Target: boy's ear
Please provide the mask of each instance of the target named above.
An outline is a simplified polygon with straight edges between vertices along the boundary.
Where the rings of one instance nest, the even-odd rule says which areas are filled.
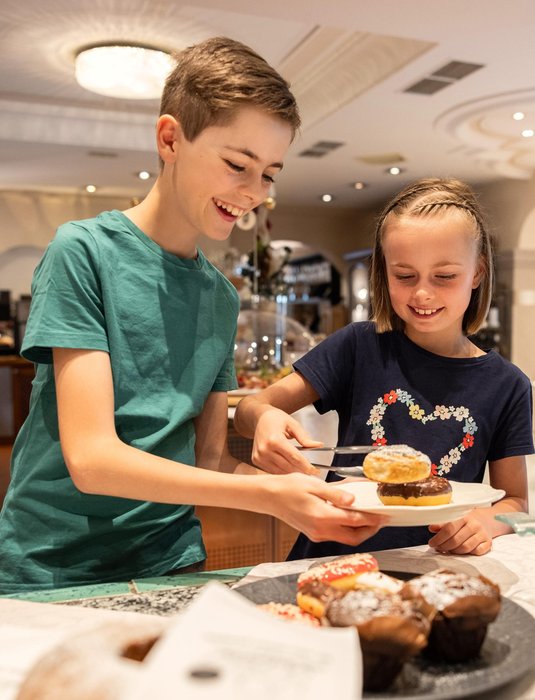
[[[157,146],[159,154],[164,162],[174,162],[177,152],[177,142],[182,136],[182,131],[179,123],[176,118],[168,114],[160,115],[157,123],[156,132]]]

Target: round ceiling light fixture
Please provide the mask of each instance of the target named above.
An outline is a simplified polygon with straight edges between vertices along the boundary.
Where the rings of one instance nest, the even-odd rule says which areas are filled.
[[[75,57],[75,76],[77,81],[83,88],[101,95],[124,99],[156,99],[160,98],[166,77],[174,67],[174,60],[170,54],[162,50],[150,47],[116,44],[93,46],[81,50]]]

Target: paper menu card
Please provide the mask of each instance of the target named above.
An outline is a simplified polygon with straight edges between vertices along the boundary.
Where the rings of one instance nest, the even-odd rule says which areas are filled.
[[[358,635],[353,628],[316,628],[297,622],[282,620],[258,608],[254,604],[217,582],[210,582],[186,610],[178,615],[165,634],[153,648],[145,660],[135,688],[129,688],[121,700],[145,700],[151,698],[202,700],[296,700],[323,700],[327,697],[335,697],[339,700],[354,700],[362,697],[362,664]]]

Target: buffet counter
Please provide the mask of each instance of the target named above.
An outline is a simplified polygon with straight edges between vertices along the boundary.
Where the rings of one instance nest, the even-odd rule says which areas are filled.
[[[267,563],[255,567],[140,580],[115,584],[105,584],[0,598],[0,644],[3,651],[0,657],[0,700],[14,700],[21,681],[39,656],[74,633],[86,629],[92,629],[106,621],[147,619],[148,615],[167,616],[183,610],[208,581],[217,580],[232,588],[273,577],[297,573],[309,567],[313,560],[302,560],[297,562]],[[535,537],[522,537],[512,534],[495,539],[492,552],[482,557],[467,556],[463,557],[441,555],[425,546],[374,553],[382,570],[393,572],[424,573],[443,565],[469,573],[479,572],[499,584],[503,596],[535,616]],[[505,686],[469,697],[505,700],[535,700],[535,670]]]

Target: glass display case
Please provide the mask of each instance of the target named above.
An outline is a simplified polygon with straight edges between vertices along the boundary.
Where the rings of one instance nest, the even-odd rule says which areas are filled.
[[[235,359],[238,381],[241,388],[252,389],[264,388],[278,379],[290,373],[292,363],[305,354],[315,343],[313,335],[301,324],[288,316],[271,311],[251,309],[241,311],[239,315],[235,347]]]

